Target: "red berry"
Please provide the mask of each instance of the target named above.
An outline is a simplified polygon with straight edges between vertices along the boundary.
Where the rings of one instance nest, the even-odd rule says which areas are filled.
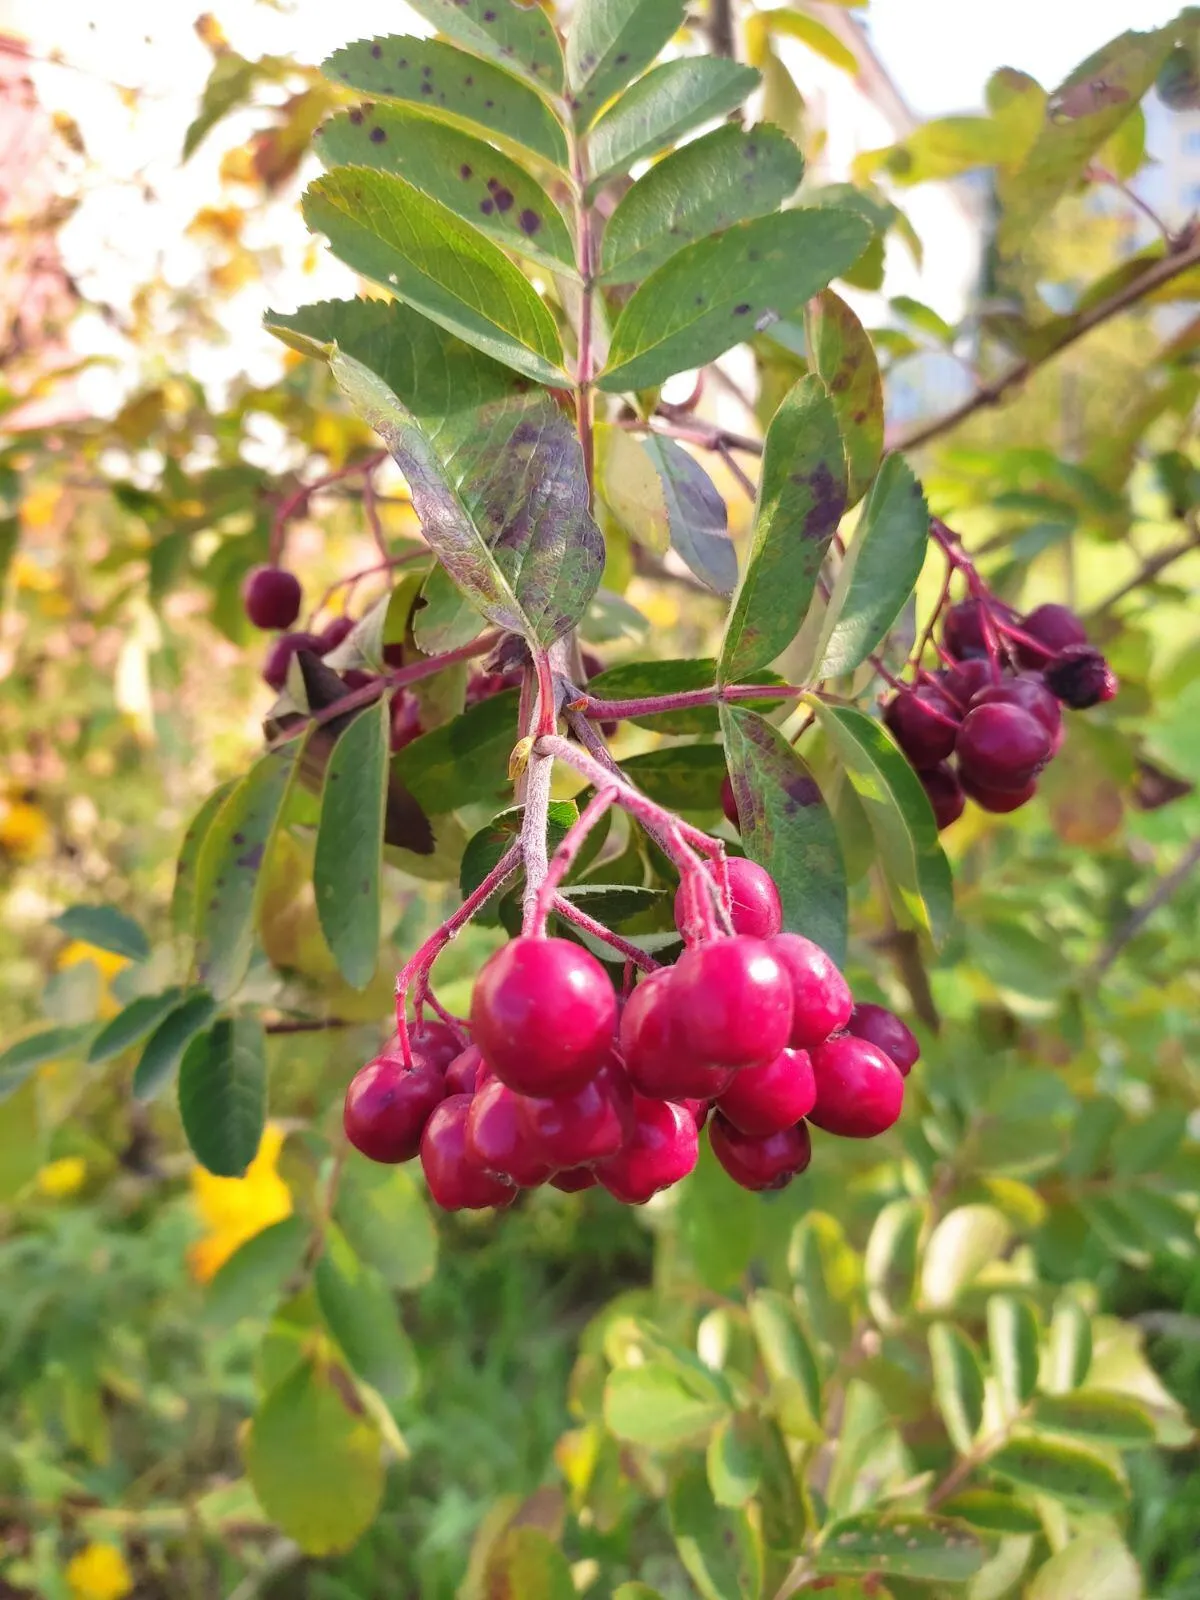
[[[944,830],[960,818],[965,807],[965,798],[962,786],[953,768],[946,762],[934,768],[917,774],[930,803],[938,830]]]
[[[731,778],[727,773],[722,780],[720,791],[720,801],[721,807],[728,822],[736,829],[740,830],[740,821],[738,809]]]
[[[444,1072],[463,1049],[460,1037],[448,1024],[436,1019],[427,1019],[410,1025],[408,1031],[410,1047],[414,1063],[418,1061],[434,1066]]]
[[[343,615],[333,619],[323,628],[318,636],[321,642],[321,653],[326,654],[337,648],[349,635],[356,625],[353,618]]]
[[[895,1124],[903,1104],[904,1079],[894,1062],[871,1042],[848,1034],[829,1039],[811,1053],[818,1097],[808,1120],[825,1131],[845,1137],[872,1138]]]
[[[848,984],[834,961],[819,945],[800,935],[785,932],[773,939],[769,948],[788,973],[792,993],[793,1017],[788,1043],[792,1048],[807,1049],[822,1041],[837,1029],[843,1027],[852,1010],[853,1000]]]
[[[478,1047],[471,1045],[451,1060],[445,1069],[445,1083],[448,1094],[473,1094],[479,1085],[482,1065],[482,1057]]]
[[[952,669],[944,669],[935,674],[942,693],[951,703],[958,717],[965,715],[971,700],[978,691],[995,680],[990,662],[985,658],[973,658],[961,661]]]
[[[684,1037],[698,1060],[729,1067],[744,1067],[773,1058],[788,1043],[792,1022],[792,984],[771,943],[739,935],[696,944],[683,953],[673,970],[674,1003],[682,1023]]]
[[[255,627],[266,630],[282,630],[290,627],[299,614],[302,597],[301,585],[293,573],[274,566],[259,566],[249,572],[243,582],[243,601],[247,616]]]
[[[524,1135],[532,1153],[556,1170],[588,1166],[616,1154],[633,1128],[633,1090],[621,1069],[612,1065],[602,1068],[595,1078],[574,1094],[558,1098],[523,1097],[519,1107]]]
[[[1021,707],[1009,704],[983,704],[971,710],[962,724],[956,749],[962,777],[974,783],[996,790],[1020,790],[1035,776],[1050,757],[1051,739],[1041,723]]]
[[[477,977],[472,998],[471,1021],[474,1038],[495,1075],[521,1094],[548,1096],[572,1093],[590,1080],[609,1057],[617,1018],[616,994],[604,969],[587,951],[563,938],[517,937],[491,956]]]
[[[596,1186],[599,1181],[594,1171],[587,1167],[579,1167],[558,1172],[549,1181],[551,1186],[565,1193],[579,1192]]]
[[[302,649],[318,655],[321,653],[320,639],[315,635],[307,632],[284,633],[272,643],[263,665],[262,676],[269,686],[279,691],[284,688],[293,656]]]
[[[420,708],[416,697],[408,691],[401,689],[394,695],[391,706],[390,735],[391,752],[396,753],[420,736],[423,731],[420,720]]]
[[[763,1065],[746,1068],[736,1074],[730,1086],[718,1099],[717,1109],[724,1118],[743,1134],[761,1138],[792,1126],[808,1115],[815,1101],[816,1091],[811,1061],[806,1051],[788,1048]]]
[[[1035,794],[1037,787],[1036,778],[1030,780],[1021,788],[1009,790],[996,789],[974,782],[964,771],[961,775],[962,790],[979,808],[994,814],[1008,814],[1024,806]]]
[[[713,1104],[711,1100],[699,1098],[687,1098],[677,1102],[685,1107],[691,1114],[696,1123],[698,1131],[703,1129],[709,1117]]]
[[[522,1188],[536,1187],[547,1181],[555,1169],[554,1165],[542,1159],[531,1147],[525,1135],[522,1107],[523,1098],[498,1080],[493,1079],[481,1087],[472,1097],[465,1124],[464,1147],[467,1160],[489,1176],[513,1183]]]
[[[778,1190],[782,1188],[807,1167],[811,1158],[811,1143],[806,1124],[802,1122],[762,1137],[752,1137],[742,1132],[722,1115],[718,1113],[709,1129],[711,1147],[718,1160],[729,1176],[743,1188],[754,1191]]]
[[[1056,753],[1062,742],[1062,713],[1058,701],[1046,686],[1041,674],[1022,674],[1002,679],[999,683],[986,685],[972,699],[972,708],[985,704],[1013,704],[1026,711],[1040,723],[1051,739],[1051,755]]]
[[[1013,609],[1001,601],[992,600],[987,609],[979,599],[969,599],[950,606],[943,618],[942,643],[945,650],[959,661],[985,653],[987,648],[984,626],[984,617],[988,609],[997,621],[1013,622],[1015,615]]]
[[[516,1186],[486,1175],[468,1158],[465,1141],[466,1123],[473,1099],[465,1095],[456,1095],[443,1100],[428,1121],[420,1143],[421,1164],[431,1196],[441,1208],[448,1211],[507,1206],[517,1196]]]
[[[620,1027],[620,1049],[630,1081],[640,1094],[653,1098],[681,1100],[690,1098],[709,1099],[722,1092],[732,1077],[732,1067],[714,1064],[694,1048],[685,1029],[683,1013],[678,998],[677,968],[658,971],[642,979],[624,1006]]]
[[[925,686],[917,692],[906,690],[897,694],[884,709],[883,719],[900,748],[917,770],[933,767],[953,753],[958,730],[959,714],[955,705],[943,694],[931,686]]]
[[[1046,648],[1039,651],[1017,641],[1016,646],[1018,658],[1024,665],[1035,668],[1043,667],[1049,658],[1072,646],[1088,644],[1087,633],[1082,622],[1069,607],[1057,604],[1043,604],[1019,622],[1020,630]]]
[[[698,1134],[695,1121],[687,1109],[676,1103],[636,1096],[634,1104],[635,1122],[633,1132],[619,1153],[596,1166],[596,1173],[603,1186],[619,1200],[627,1204],[644,1204],[656,1193],[674,1184],[693,1170],[698,1156]]]
[[[1103,655],[1091,646],[1081,645],[1067,648],[1045,669],[1044,680],[1056,697],[1072,709],[1088,709],[1093,705],[1113,699],[1119,690],[1119,681]]]
[[[919,1043],[907,1025],[894,1013],[887,1008],[870,1003],[859,1003],[855,1007],[847,1024],[847,1031],[853,1036],[867,1040],[891,1059],[903,1076],[907,1076],[921,1055]]]
[[[344,1130],[350,1143],[370,1160],[388,1164],[405,1162],[417,1154],[424,1127],[433,1111],[445,1095],[445,1085],[440,1072],[428,1063],[406,1068],[401,1056],[385,1054],[374,1058],[356,1073],[346,1092],[343,1115]]]
[[[782,906],[777,886],[768,872],[756,863],[746,858],[732,857],[726,861],[732,908],[732,922],[735,933],[761,939],[769,938],[781,930],[783,918]],[[683,890],[682,884],[675,895],[674,910],[676,925],[682,930],[684,917]]]
[[[376,681],[376,674],[357,668],[348,668],[341,672],[342,680],[348,690],[363,688]]]

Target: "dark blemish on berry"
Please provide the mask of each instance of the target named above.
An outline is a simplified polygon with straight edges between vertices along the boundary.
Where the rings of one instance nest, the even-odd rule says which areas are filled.
[[[518,220],[520,227],[525,234],[531,236],[538,232],[541,226],[541,220],[537,213],[527,208],[520,213]]]
[[[864,409],[853,413],[853,419],[856,424],[861,425],[865,423],[869,415]]]
[[[469,164],[463,163],[460,167],[460,176],[464,181],[471,178],[473,170]]]
[[[377,60],[381,58],[382,54],[382,46],[376,43],[371,46],[371,51],[370,51],[372,58]]]
[[[382,127],[377,125],[371,129],[370,136],[371,141],[378,144],[387,141],[387,131]]]
[[[486,199],[480,202],[479,210],[486,215],[491,215],[495,209],[494,202],[490,199]]]
[[[505,214],[512,206],[514,202],[514,196],[507,188],[500,187],[494,192],[495,203],[498,211]]]
[[[349,114],[349,120],[354,125],[361,125],[363,121],[363,112],[359,109],[354,109]]]
[[[733,315],[738,316],[747,314],[751,309],[749,303],[741,303],[734,307]]]

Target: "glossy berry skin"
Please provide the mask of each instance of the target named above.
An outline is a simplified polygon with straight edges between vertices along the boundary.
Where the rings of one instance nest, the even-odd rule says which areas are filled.
[[[761,939],[769,938],[781,931],[783,918],[782,906],[778,890],[773,879],[767,871],[756,863],[746,858],[730,857],[726,863],[731,899],[731,918],[735,933]],[[674,911],[676,926],[682,930],[684,911],[682,884],[675,896]]]
[[[442,1209],[449,1211],[507,1206],[516,1197],[517,1189],[513,1184],[488,1176],[469,1159],[466,1150],[466,1123],[473,1097],[457,1095],[443,1100],[428,1121],[420,1143],[421,1164],[431,1196]]]
[[[574,1094],[558,1098],[522,1097],[519,1107],[523,1135],[532,1154],[555,1170],[586,1167],[617,1154],[634,1126],[634,1092],[620,1067],[612,1065],[602,1068],[595,1078]]]
[[[855,1007],[847,1024],[847,1032],[874,1045],[892,1060],[903,1076],[907,1077],[920,1056],[920,1047],[916,1038],[904,1022],[887,1008],[870,1003],[859,1003]]]
[[[1119,690],[1119,681],[1103,655],[1091,646],[1081,645],[1067,648],[1046,669],[1044,676],[1047,686],[1057,698],[1072,709],[1082,710],[1113,699]]]
[[[347,1089],[343,1113],[344,1130],[350,1143],[371,1161],[394,1165],[411,1159],[417,1154],[425,1125],[437,1105],[445,1098],[446,1088],[440,1072],[431,1065],[418,1065],[408,1070],[400,1056],[387,1054],[374,1058],[357,1072]]]
[[[678,1102],[690,1112],[696,1124],[698,1131],[703,1130],[713,1108],[713,1102],[707,1099],[699,1098],[687,1098]]]
[[[471,1019],[473,1038],[496,1076],[521,1094],[552,1096],[572,1093],[591,1080],[609,1057],[617,1016],[616,994],[602,965],[584,949],[563,939],[520,936],[491,955],[476,979],[472,998]]]
[[[633,1132],[619,1153],[596,1166],[595,1170],[601,1184],[621,1202],[634,1205],[644,1204],[656,1193],[674,1184],[691,1172],[698,1158],[698,1131],[691,1113],[681,1104],[636,1096],[634,1104],[635,1123]]]
[[[343,615],[332,619],[321,631],[318,636],[321,642],[322,654],[326,654],[335,649],[348,637],[355,627],[355,622],[353,618]]]
[[[818,1095],[808,1121],[826,1131],[846,1138],[871,1138],[895,1124],[903,1105],[904,1077],[886,1054],[869,1041],[846,1034],[832,1038],[811,1053]]]
[[[730,776],[726,774],[722,781],[720,789],[720,802],[723,813],[731,826],[740,831],[740,820],[735,796]]]
[[[250,570],[243,583],[243,601],[247,617],[255,627],[271,631],[287,629],[295,622],[300,610],[302,598],[302,587],[294,574],[276,566],[260,566]]]
[[[959,713],[956,707],[947,697],[931,686],[925,686],[919,692],[901,691],[889,702],[884,711],[883,720],[896,742],[915,768],[919,770],[933,767],[953,753],[958,730]]]
[[[427,1019],[410,1025],[408,1030],[410,1049],[414,1062],[420,1061],[434,1066],[443,1072],[463,1049],[460,1038],[448,1024],[436,1019]]]
[[[476,1046],[471,1045],[454,1057],[445,1068],[444,1076],[447,1092],[451,1094],[473,1094],[479,1085],[483,1065],[481,1053]]]
[[[688,948],[673,968],[672,977],[684,1037],[699,1060],[721,1066],[740,1068],[771,1059],[788,1043],[792,1025],[792,981],[770,943],[740,935],[714,939]]]
[[[1042,725],[1051,739],[1051,756],[1061,747],[1063,718],[1059,702],[1045,685],[1041,674],[1022,674],[1005,678],[999,683],[986,686],[975,695],[972,701],[972,708],[986,704],[1013,704],[1026,711]]]
[[[736,1073],[729,1087],[718,1099],[717,1109],[723,1119],[744,1135],[762,1138],[793,1126],[811,1112],[816,1096],[816,1086],[810,1057],[806,1051],[787,1048],[771,1061]]]
[[[991,664],[986,658],[971,658],[960,662],[952,669],[939,671],[936,675],[942,693],[951,703],[957,716],[961,718],[966,712],[974,695],[995,680]]]
[[[322,652],[319,636],[301,631],[283,634],[273,642],[264,661],[262,676],[269,686],[279,691],[284,688],[292,658],[299,650],[306,650],[318,655]]]
[[[1051,755],[1051,738],[1040,722],[1021,707],[1009,704],[983,704],[971,710],[962,724],[956,749],[960,769],[964,779],[993,790],[1020,790],[1035,776]]]
[[[942,763],[937,767],[917,774],[930,802],[939,831],[946,829],[960,818],[965,808],[965,795],[957,774],[948,763]]]
[[[803,936],[784,932],[771,941],[771,950],[788,974],[793,1000],[793,1019],[787,1043],[794,1049],[806,1049],[821,1042],[837,1029],[843,1027],[852,1010],[853,1000],[848,984],[834,961],[820,946]]]
[[[965,772],[960,775],[963,793],[983,810],[995,814],[1009,814],[1021,808],[1033,798],[1037,788],[1037,778],[1031,779],[1020,788],[1003,790],[976,783]]]
[[[620,1023],[620,1049],[630,1083],[642,1095],[663,1100],[709,1099],[722,1092],[732,1078],[733,1069],[723,1064],[715,1065],[694,1047],[685,1028],[675,968],[657,971],[642,979],[625,1004]]]
[[[556,1168],[532,1150],[525,1135],[521,1104],[524,1098],[494,1078],[477,1090],[472,1098],[465,1122],[464,1149],[467,1161],[491,1177],[512,1183],[521,1188],[537,1187],[548,1180]]]
[[[951,606],[945,613],[942,630],[942,643],[945,650],[960,661],[969,657],[986,653],[987,648],[984,629],[985,608],[978,599],[969,599]],[[993,601],[990,610],[997,621],[1013,622],[1015,615],[1012,608],[1001,602]]]
[[[739,1130],[720,1113],[714,1118],[709,1130],[709,1139],[714,1153],[724,1170],[739,1186],[752,1191],[780,1190],[808,1166],[811,1156],[811,1142],[806,1124],[802,1122],[764,1137],[752,1137]]]
[[[1020,622],[1021,631],[1045,647],[1043,651],[1037,651],[1017,641],[1018,659],[1025,665],[1036,668],[1043,667],[1051,657],[1072,646],[1088,644],[1087,633],[1082,622],[1069,607],[1057,604],[1045,604],[1037,608]]]

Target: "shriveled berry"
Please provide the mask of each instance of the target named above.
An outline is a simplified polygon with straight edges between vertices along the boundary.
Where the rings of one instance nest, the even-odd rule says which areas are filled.
[[[904,1078],[894,1062],[884,1052],[867,1040],[846,1034],[832,1038],[811,1052],[818,1097],[808,1120],[826,1131],[843,1137],[870,1138],[885,1131],[897,1121],[903,1104]]]
[[[782,906],[777,886],[769,873],[755,862],[745,858],[731,857],[726,862],[731,898],[731,914],[734,932],[762,939],[768,938],[781,931],[783,916]],[[681,884],[676,894],[674,908],[676,926],[682,930],[684,917],[684,892]]]
[[[420,720],[420,708],[416,697],[408,691],[401,689],[393,696],[390,717],[390,749],[396,754],[424,732]]]
[[[723,1169],[739,1186],[752,1191],[780,1190],[808,1166],[811,1156],[811,1142],[806,1124],[802,1122],[762,1137],[753,1137],[741,1131],[722,1114],[717,1114],[709,1129],[710,1144]]]
[[[466,1123],[473,1097],[457,1095],[443,1100],[428,1120],[420,1144],[421,1164],[431,1196],[442,1209],[449,1211],[507,1206],[516,1197],[517,1189],[513,1184],[490,1177],[469,1159],[466,1149]]]
[[[294,574],[279,567],[266,565],[254,568],[247,574],[243,584],[243,601],[247,617],[255,627],[266,630],[280,630],[288,628],[294,623],[300,611],[302,596],[301,586]]]
[[[319,637],[311,633],[299,631],[283,634],[272,643],[264,662],[262,676],[269,686],[277,690],[282,690],[286,683],[289,667],[294,656],[302,649],[319,655],[321,650]]]
[[[1090,646],[1080,645],[1067,648],[1045,670],[1044,677],[1046,684],[1057,698],[1072,709],[1082,710],[1114,698],[1119,688],[1119,681],[1102,653]]]
[[[845,1024],[853,1005],[853,998],[846,980],[832,958],[816,943],[798,934],[782,933],[771,941],[771,951],[787,972],[792,993],[793,1017],[788,1042],[792,1048],[806,1049],[822,1041]]]
[[[667,968],[643,978],[625,1004],[620,1023],[620,1050],[631,1085],[642,1095],[662,1099],[712,1098],[726,1087],[734,1072],[730,1066],[714,1063],[694,1047],[685,1025],[675,968]]]
[[[1056,753],[1062,742],[1062,712],[1058,701],[1046,686],[1041,674],[1026,673],[1003,678],[999,683],[987,685],[976,694],[972,701],[972,708],[985,704],[1013,704],[1026,711],[1042,725],[1051,739],[1051,755]]]
[[[482,1056],[477,1046],[471,1045],[451,1060],[446,1067],[444,1076],[447,1092],[451,1094],[473,1094],[478,1086],[482,1067]]]
[[[1003,790],[977,783],[964,771],[961,775],[962,789],[965,795],[983,810],[996,814],[1008,814],[1022,808],[1036,794],[1037,784],[1036,778],[1031,779],[1020,788]]]
[[[460,1038],[448,1024],[432,1017],[410,1025],[408,1031],[411,1052],[414,1062],[420,1061],[434,1066],[444,1071],[461,1052],[463,1048]]]
[[[728,772],[722,780],[720,791],[720,802],[722,810],[728,822],[736,829],[740,830],[740,819],[736,800],[731,779]]]
[[[321,630],[318,636],[321,642],[321,653],[326,654],[337,648],[349,635],[355,627],[354,618],[343,615],[334,618]]]
[[[914,767],[921,769],[933,767],[953,753],[958,730],[959,714],[956,707],[947,697],[931,686],[926,685],[918,691],[905,690],[897,693],[884,709],[883,719],[897,743]]]
[[[472,997],[471,1020],[473,1037],[496,1076],[520,1093],[540,1096],[569,1094],[586,1084],[609,1058],[617,1016],[616,994],[602,965],[586,951],[565,939],[518,936],[492,955],[478,975]]]
[[[682,1021],[684,1036],[698,1059],[729,1067],[743,1067],[772,1058],[789,1042],[793,1009],[791,978],[774,951],[774,943],[738,935],[697,944],[685,951],[673,969],[674,1001]]]
[[[556,1173],[549,1181],[551,1186],[565,1193],[576,1193],[596,1186],[600,1182],[594,1171],[588,1167],[577,1167]]]
[[[406,1161],[417,1155],[424,1127],[436,1106],[444,1099],[446,1091],[442,1076],[435,1066],[424,1064],[408,1069],[399,1055],[382,1054],[357,1071],[346,1092],[343,1114],[344,1130],[350,1143],[371,1160],[392,1165]]]
[[[887,1008],[868,1002],[856,1004],[847,1025],[847,1032],[874,1045],[891,1059],[903,1076],[907,1076],[921,1055],[917,1039],[901,1018]]]
[[[1035,668],[1043,667],[1049,658],[1070,647],[1087,643],[1087,631],[1078,616],[1067,606],[1050,603],[1038,607],[1019,622],[1020,630],[1045,648],[1041,652],[1017,640],[1017,656],[1023,665]]]
[[[594,1079],[572,1095],[555,1098],[523,1096],[519,1108],[524,1136],[531,1152],[555,1169],[584,1167],[617,1154],[634,1125],[634,1090],[620,1067],[612,1064],[601,1069]]]
[[[962,777],[995,790],[1015,790],[1023,788],[1040,770],[1050,756],[1051,738],[1041,723],[1021,707],[1010,704],[983,704],[972,709],[962,723],[956,750]]]
[[[465,1123],[464,1148],[467,1160],[491,1177],[514,1183],[521,1188],[536,1187],[547,1181],[556,1168],[532,1149],[526,1136],[522,1114],[522,1097],[498,1080],[492,1079],[473,1095]]]
[[[816,1089],[811,1061],[806,1050],[787,1048],[771,1061],[736,1073],[730,1086],[718,1099],[717,1109],[724,1118],[743,1134],[760,1138],[789,1128],[808,1115],[815,1101]]]
[[[974,695],[981,689],[995,680],[991,663],[983,656],[960,661],[951,669],[942,669],[935,675],[943,695],[951,702],[956,714],[961,718],[966,712]]]
[[[961,817],[965,806],[965,798],[962,786],[953,768],[947,763],[941,763],[938,767],[918,773],[918,777],[930,802],[939,831],[950,826]]]
[[[656,1193],[674,1184],[691,1172],[698,1158],[698,1132],[692,1114],[681,1104],[636,1096],[634,1104],[634,1130],[617,1155],[597,1164],[595,1170],[601,1184],[619,1200],[627,1204],[644,1204]]]

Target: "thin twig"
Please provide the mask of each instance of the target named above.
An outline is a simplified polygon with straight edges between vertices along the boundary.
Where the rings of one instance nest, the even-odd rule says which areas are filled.
[[[1118,927],[1088,970],[1088,977],[1093,981],[1098,980],[1112,965],[1126,945],[1136,936],[1159,909],[1168,902],[1185,882],[1200,861],[1200,838],[1190,845],[1174,868],[1162,878],[1148,896]]]
[[[1132,577],[1101,601],[1086,614],[1090,619],[1103,616],[1131,593],[1152,580],[1160,573],[1179,559],[1200,549],[1200,525],[1187,538],[1146,559]]]
[[[659,434],[694,444],[713,451],[727,449],[761,457],[764,448],[762,442],[749,436],[735,433],[697,419],[689,419],[676,416],[665,417],[656,414],[648,420],[637,417],[619,419],[618,425],[627,431]]]

